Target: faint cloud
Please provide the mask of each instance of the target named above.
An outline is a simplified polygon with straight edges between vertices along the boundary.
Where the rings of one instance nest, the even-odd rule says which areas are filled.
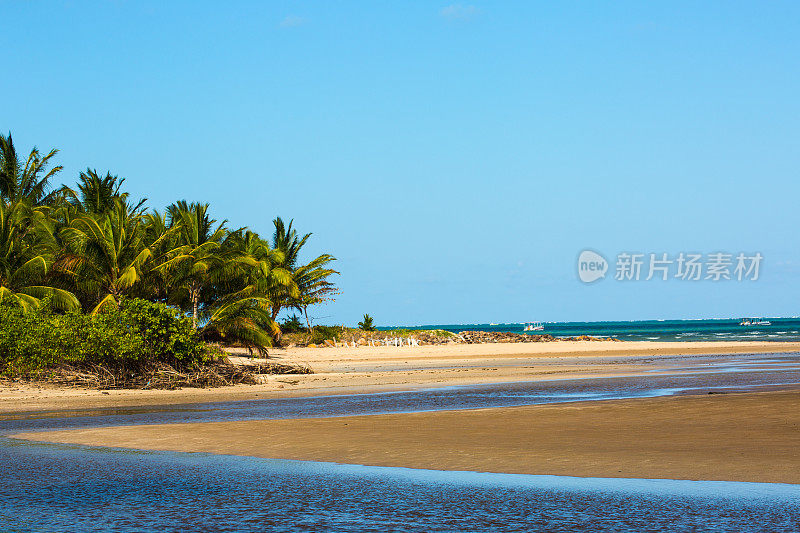
[[[302,17],[294,15],[288,15],[279,23],[280,27],[287,27],[285,28],[294,27],[298,27],[303,25],[306,23],[306,19]]]
[[[441,9],[440,15],[446,19],[451,20],[468,20],[478,13],[478,9],[473,5],[451,4]]]

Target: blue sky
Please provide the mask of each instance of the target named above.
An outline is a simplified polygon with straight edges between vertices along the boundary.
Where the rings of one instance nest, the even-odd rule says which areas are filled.
[[[338,257],[339,300],[313,312],[320,322],[353,324],[366,311],[380,324],[404,324],[798,315],[800,158],[800,4],[793,2],[497,2],[453,4],[448,2],[0,2],[4,59],[0,129],[12,132],[19,149],[59,147],[63,182],[71,183],[86,166],[124,176],[129,190],[159,208],[177,199],[211,202],[216,217],[269,234],[273,216],[292,217],[300,230],[314,232],[308,254],[329,251]],[[585,247],[602,252],[612,263],[617,252],[762,252],[761,278],[754,282],[614,281],[611,277],[586,286],[576,276],[576,257]]]

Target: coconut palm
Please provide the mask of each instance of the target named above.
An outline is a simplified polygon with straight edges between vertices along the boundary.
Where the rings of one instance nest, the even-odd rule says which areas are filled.
[[[61,289],[47,286],[44,281],[52,264],[55,246],[55,242],[47,227],[30,225],[30,214],[26,213],[25,204],[10,204],[0,199],[0,303],[9,302],[19,304],[25,311],[40,307],[42,298],[49,298],[55,308],[65,310],[76,310],[81,308],[77,299],[71,292]]]
[[[208,320],[203,329],[204,333],[235,340],[262,353],[264,347],[272,344],[272,338],[280,334],[280,328],[270,314],[273,304],[270,297],[274,287],[280,287],[291,294],[300,295],[290,273],[279,265],[283,260],[283,253],[270,248],[269,243],[250,230],[238,230],[229,234],[222,246],[226,260],[226,274],[218,277],[217,289],[221,294],[208,309]]]
[[[146,244],[142,213],[128,205],[123,199],[117,198],[107,212],[102,214],[85,214],[74,219],[70,225],[61,230],[61,236],[67,248],[56,265],[59,270],[73,279],[80,294],[84,295],[92,309],[91,313],[95,314],[107,306],[118,306],[120,297],[128,294],[137,282],[144,278],[145,264],[152,256],[151,250]]]
[[[307,307],[329,299],[335,288],[328,278],[337,272],[328,266],[335,258],[325,253],[304,265],[299,257],[311,234],[299,235],[291,222],[287,225],[277,217],[271,243],[245,228],[231,231],[209,216],[209,204],[177,202],[163,212],[145,212],[144,201],[132,204],[122,188],[125,181],[106,171],[105,176],[90,168],[80,173],[75,190],[64,186],[54,191],[50,182],[63,167],[53,164],[56,149],[43,155],[34,147],[26,159],[18,156],[10,133],[0,136],[0,301],[13,301],[28,309],[41,305],[41,298],[48,297],[60,310],[82,306],[94,314],[109,306],[116,306],[122,296],[136,296],[172,303],[191,313],[195,327],[202,322],[201,332],[208,337],[218,336],[260,349],[281,336],[276,320],[280,311],[290,308],[302,311],[309,323]]]
[[[293,227],[293,220],[286,226],[279,216],[273,222],[275,229],[273,236],[273,248],[283,254],[283,261],[277,264],[290,274],[292,283],[285,286],[274,286],[269,296],[272,303],[272,320],[275,321],[281,310],[288,308],[294,308],[304,313],[309,329],[311,326],[307,311],[309,306],[323,302],[329,294],[335,291],[335,286],[327,279],[338,272],[326,266],[336,259],[330,254],[323,254],[304,265],[298,266],[301,251],[312,234],[308,233],[301,237]],[[296,285],[298,291],[290,291],[285,289]]]
[[[365,314],[362,320],[357,324],[359,329],[366,331],[374,331],[375,329],[373,322],[373,318],[369,315]]]
[[[338,272],[325,266],[336,259],[332,255],[322,254],[309,263],[298,268],[294,272],[292,277],[298,287],[299,296],[290,300],[290,306],[303,313],[309,330],[313,327],[308,315],[308,307],[333,300],[332,296],[336,293],[337,287],[327,279]]]
[[[158,270],[158,266],[171,257],[176,244],[176,237],[178,228],[171,228],[167,226],[165,215],[157,210],[152,210],[141,214],[144,247],[150,249],[151,256],[142,267],[141,272],[142,276],[135,286],[131,288],[131,296],[152,301],[166,302],[170,278]]]
[[[283,266],[290,270],[294,269],[298,261],[300,252],[312,234],[310,233],[300,237],[297,232],[293,227],[293,220],[290,220],[288,227],[279,216],[273,220],[274,230],[272,247],[284,254]]]
[[[191,203],[182,200],[167,207],[167,227],[176,230],[175,247],[155,269],[168,278],[169,299],[190,309],[193,322],[196,328],[199,319],[202,293],[225,274],[226,258],[221,249],[223,240],[227,233],[224,221],[218,224],[208,214],[209,204]]]
[[[240,262],[240,280],[243,281],[244,291],[261,294],[267,298],[271,297],[269,292],[277,288],[297,298],[300,293],[291,272],[285,267],[285,254],[281,251],[271,247],[268,242],[252,231],[243,229],[232,233],[226,241],[227,247],[235,250],[240,255],[250,259],[246,262]]]
[[[58,151],[54,149],[43,156],[36,147],[32,149],[26,160],[22,160],[18,155],[14,146],[12,137],[10,133],[6,136],[0,134],[0,196],[13,203],[24,201],[35,207],[49,204],[59,193],[51,191],[50,181],[63,167],[59,165],[48,168]]]
[[[102,177],[93,169],[87,168],[86,172],[80,172],[78,180],[77,191],[64,187],[63,192],[69,202],[79,213],[104,213],[113,208],[116,199],[128,200],[129,194],[125,192],[121,192],[121,188],[125,181],[108,172]],[[143,206],[146,200],[142,200],[137,204],[133,206],[133,211],[139,211]]]
[[[201,331],[202,336],[207,339],[218,339],[224,341],[233,341],[245,346],[251,350],[255,349],[259,354],[264,355],[267,347],[272,345],[272,337],[274,333],[274,323],[269,320],[270,301],[264,297],[252,295],[241,297],[237,294],[231,294],[219,300],[208,309],[208,319]]]
[[[283,254],[283,261],[277,264],[291,275],[293,285],[297,287],[297,291],[288,291],[285,287],[277,286],[273,287],[271,298],[273,303],[272,312],[272,319],[276,320],[281,310],[288,308],[294,308],[305,313],[308,322],[307,310],[309,306],[323,301],[325,295],[335,290],[332,284],[326,278],[339,273],[325,266],[337,259],[331,255],[323,254],[304,265],[298,266],[301,251],[312,234],[307,233],[301,237],[292,227],[293,221],[290,221],[288,227],[279,216],[273,222],[275,229],[272,239],[272,247]]]

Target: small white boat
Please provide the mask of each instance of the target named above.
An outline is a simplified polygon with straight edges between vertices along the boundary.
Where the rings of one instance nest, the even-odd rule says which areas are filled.
[[[544,326],[542,323],[538,322],[533,322],[535,323],[529,323],[524,326],[523,331],[527,332],[530,331],[542,331],[544,330]]]
[[[746,318],[742,319],[739,325],[742,326],[766,326],[771,325],[771,322],[762,318]]]

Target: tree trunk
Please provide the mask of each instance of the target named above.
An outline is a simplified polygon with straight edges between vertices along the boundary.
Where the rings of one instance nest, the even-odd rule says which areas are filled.
[[[279,326],[277,332],[272,335],[273,339],[273,344],[280,347],[280,342],[282,334]],[[273,323],[276,323],[277,315],[279,314],[280,308],[279,306],[274,306],[272,309],[271,319]]]
[[[309,318],[307,310],[307,306],[303,308],[303,312],[306,319],[307,324],[309,333],[309,343],[313,336],[313,327]]]
[[[190,295],[192,302],[193,311],[192,314],[192,322],[195,329],[197,328],[198,316],[199,294],[199,289],[192,287],[190,290]]]

